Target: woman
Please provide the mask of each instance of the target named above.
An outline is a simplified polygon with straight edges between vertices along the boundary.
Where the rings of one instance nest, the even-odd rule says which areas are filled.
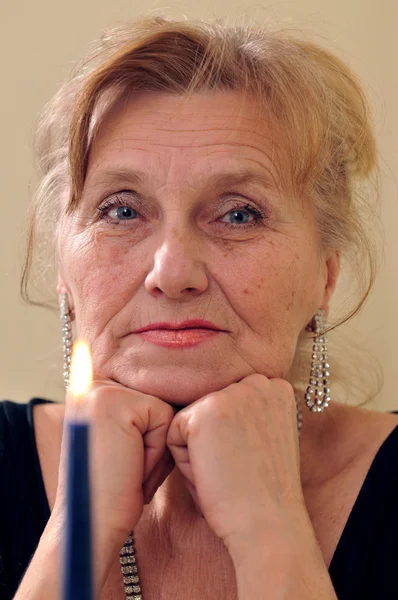
[[[92,456],[94,497],[96,597],[103,599],[220,598],[254,599],[369,599],[397,597],[398,585],[392,566],[397,562],[397,468],[390,459],[398,447],[398,416],[345,406],[333,394],[333,373],[328,363],[326,330],[329,308],[343,258],[355,257],[371,267],[366,290],[351,315],[359,309],[371,287],[373,258],[353,184],[374,170],[376,152],[365,96],[351,71],[330,52],[281,32],[154,19],[109,32],[47,107],[39,129],[39,150],[43,176],[32,218],[28,272],[35,240],[46,223],[52,233],[64,334],[66,382],[70,363],[71,323],[92,348],[95,383],[85,402],[93,424]],[[63,405],[33,399],[28,407],[2,402],[3,475],[10,485],[2,494],[2,598],[55,600],[60,594],[59,555],[63,537],[64,478]]]

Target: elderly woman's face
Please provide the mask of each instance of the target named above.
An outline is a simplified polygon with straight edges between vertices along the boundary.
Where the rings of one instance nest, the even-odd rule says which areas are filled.
[[[181,406],[257,372],[270,377],[284,377],[293,362],[298,337],[320,306],[326,309],[338,269],[336,255],[323,255],[310,205],[281,190],[289,168],[276,160],[277,140],[273,140],[264,112],[260,119],[257,105],[235,92],[195,95],[187,101],[172,95],[143,95],[123,104],[109,115],[101,127],[90,155],[87,176],[80,204],[74,214],[65,218],[60,227],[59,292],[67,291],[76,316],[78,334],[90,341],[96,377],[114,380],[126,386]],[[222,330],[191,346],[178,344],[178,334],[169,331],[169,339],[175,346],[158,345],[158,334],[142,335],[135,331],[152,323],[166,322],[177,323],[204,318]],[[188,341],[189,331],[180,336]]]

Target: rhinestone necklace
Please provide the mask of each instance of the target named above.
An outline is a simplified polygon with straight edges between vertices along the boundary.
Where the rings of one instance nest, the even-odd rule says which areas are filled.
[[[126,600],[142,600],[143,598],[142,593],[136,560],[133,532],[131,532],[120,552],[120,563],[126,598]],[[297,427],[299,440],[300,440],[303,420],[301,402],[296,394],[297,422]]]

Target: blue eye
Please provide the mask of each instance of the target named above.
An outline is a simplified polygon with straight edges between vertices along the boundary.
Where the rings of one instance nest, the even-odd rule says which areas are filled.
[[[97,208],[97,210],[100,218],[116,225],[124,221],[137,220],[140,213],[126,203],[126,199],[121,196],[117,196]],[[241,203],[237,203],[233,208],[224,215],[223,219],[228,218],[228,222],[224,221],[224,224],[233,228],[246,228],[258,225],[261,220],[267,219],[267,215],[249,204],[242,205]],[[235,222],[230,219],[232,214]]]
[[[109,217],[114,218],[118,220],[130,220],[135,218],[137,214],[135,210],[127,206],[119,206],[117,207],[112,209],[108,211],[108,213]]]
[[[107,202],[101,206],[97,208],[99,215],[100,219],[108,219],[112,221],[118,222],[130,220],[135,220],[137,217],[137,211],[131,207],[127,205],[125,200],[120,197],[116,197],[116,198]]]
[[[254,226],[260,222],[261,220],[265,220],[267,218],[265,213],[248,204],[244,206],[238,205],[228,212],[225,216],[234,215],[237,220],[235,223],[229,221],[229,225],[236,226],[242,225],[248,227]],[[251,215],[252,219],[250,221],[249,219]]]
[[[242,216],[238,217],[234,224],[238,224],[241,223],[245,224],[249,222],[250,215],[248,211],[240,210],[233,210],[228,213],[228,215],[232,215],[236,218],[237,215],[243,215],[243,219]]]

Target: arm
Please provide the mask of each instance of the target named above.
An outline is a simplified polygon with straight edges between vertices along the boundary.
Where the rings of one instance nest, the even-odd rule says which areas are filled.
[[[85,397],[84,403],[88,418],[91,422],[90,449],[90,460],[92,503],[93,560],[94,598],[98,598],[115,563],[119,564],[119,553],[129,534],[141,517],[146,494],[155,492],[173,468],[170,461],[166,462],[165,443],[168,428],[173,416],[173,407],[158,399],[116,384],[97,382]],[[62,590],[62,562],[65,532],[65,516],[67,481],[68,435],[62,436],[62,444],[56,498],[54,507],[33,557],[13,600],[59,600]]]
[[[51,526],[51,517],[43,533],[36,551],[25,573],[21,583],[13,600],[55,600],[60,597],[60,585],[59,558],[60,536],[56,529]]]
[[[234,564],[239,600],[337,600],[332,583],[308,515],[306,511],[290,521],[290,527],[277,528],[278,530],[266,532],[260,528],[245,537],[241,536],[228,546]]]
[[[64,526],[62,518],[57,518],[53,512],[42,535],[36,551],[27,569],[16,594],[13,600],[60,600],[62,588],[62,555]],[[102,539],[98,536],[95,543],[94,584],[94,590],[102,590],[114,561],[118,558],[120,549],[125,541],[122,535],[117,538],[108,534]],[[98,593],[94,593],[94,597],[98,597]]]

